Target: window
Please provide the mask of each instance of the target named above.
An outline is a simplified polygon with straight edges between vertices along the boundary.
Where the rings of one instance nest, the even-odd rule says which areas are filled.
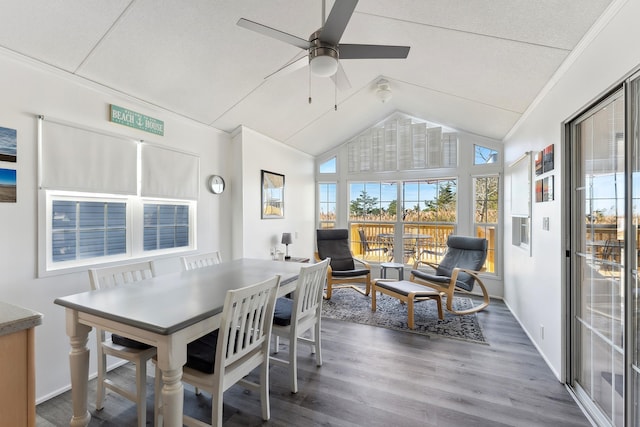
[[[159,253],[175,252],[195,248],[195,223],[200,173],[199,156],[171,148],[79,126],[40,117],[38,121],[39,179],[40,194],[39,213],[39,274],[70,269],[76,269],[103,262],[115,262],[150,256]]]
[[[145,200],[136,196],[102,196],[94,194],[46,191],[47,221],[45,232],[48,237],[46,248],[46,271],[80,267],[101,262],[119,261],[151,255],[152,253],[190,249],[195,247],[194,237],[195,231],[194,223],[196,202],[176,200]],[[135,224],[143,224],[142,228]]]
[[[437,263],[444,253],[448,236],[455,231],[457,222],[457,180],[453,178],[436,179],[415,181],[408,181],[403,183],[403,254],[405,263],[412,264],[417,260],[428,261]]]
[[[363,257],[367,260],[380,262],[394,260],[410,265],[417,260],[437,261],[444,252],[448,235],[454,232],[457,222],[457,180],[453,178],[396,182],[356,182],[350,184],[350,198],[349,217],[353,252]],[[398,211],[398,188],[402,189],[402,208]],[[379,250],[386,247],[386,251]]]
[[[336,173],[337,171],[336,161],[336,157],[334,157],[322,163],[319,167],[319,171],[321,174],[325,174]]]
[[[474,197],[474,225],[476,236],[486,238],[489,243],[485,268],[487,272],[495,272],[495,247],[499,210],[499,178],[496,174],[491,176],[473,178]]]
[[[337,187],[337,183],[320,183],[318,191],[319,193],[319,228],[335,228],[336,220],[336,211],[337,199],[336,195]]]
[[[367,130],[347,143],[347,161],[349,173],[415,170],[448,167],[456,167],[458,163],[458,134],[450,129],[416,120],[412,118],[394,118],[386,121],[382,124]]]
[[[493,149],[478,145],[474,145],[474,165],[479,165],[496,163],[498,160],[498,152]]]
[[[332,177],[331,190],[321,182],[330,179],[320,173],[315,174],[319,185],[318,209],[321,227],[348,227],[351,250],[356,257],[372,263],[393,261],[411,266],[417,261],[438,263],[447,249],[448,235],[485,236],[488,240],[489,252],[485,271],[494,274],[501,269],[495,255],[501,252],[498,219],[502,218],[500,193],[505,184],[498,179],[503,167],[502,144],[498,140],[482,139],[470,134],[395,112],[389,117],[347,140],[337,151],[337,160],[343,165]],[[522,231],[528,245],[530,234],[528,219]],[[320,168],[332,152],[325,155],[318,163]],[[526,195],[517,193],[517,201],[528,199]]]
[[[393,256],[393,242],[395,225],[397,218],[397,182],[355,182],[350,184],[350,193],[349,216],[352,251],[355,255],[369,261],[382,262],[391,260]]]

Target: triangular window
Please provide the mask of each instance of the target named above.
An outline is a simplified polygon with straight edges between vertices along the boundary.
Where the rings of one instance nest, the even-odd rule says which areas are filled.
[[[494,163],[498,163],[498,151],[493,149],[478,145],[474,145],[474,165],[481,165]]]

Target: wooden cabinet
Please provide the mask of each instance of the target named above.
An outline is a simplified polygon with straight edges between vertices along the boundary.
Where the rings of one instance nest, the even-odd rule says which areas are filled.
[[[34,327],[40,324],[42,315],[31,310],[0,302],[0,427],[29,426],[35,426],[35,360],[34,356],[35,338]]]

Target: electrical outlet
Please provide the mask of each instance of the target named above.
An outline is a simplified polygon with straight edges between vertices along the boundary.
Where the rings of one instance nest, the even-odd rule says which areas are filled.
[[[548,231],[549,231],[549,217],[543,217],[543,230]]]

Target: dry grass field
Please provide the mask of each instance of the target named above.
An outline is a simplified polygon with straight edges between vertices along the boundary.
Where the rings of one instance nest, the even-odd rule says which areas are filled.
[[[0,202],[16,202],[16,186],[14,185],[0,185]]]

